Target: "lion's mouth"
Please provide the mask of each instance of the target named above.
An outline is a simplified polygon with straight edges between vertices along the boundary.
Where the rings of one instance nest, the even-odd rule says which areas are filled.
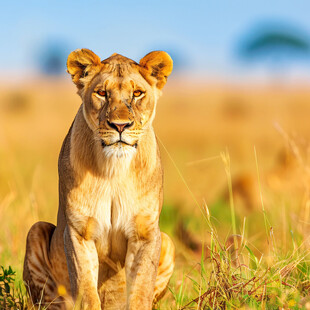
[[[106,144],[103,140],[101,140],[101,144],[103,148],[109,146],[116,145],[121,146],[123,144],[136,148],[137,148],[137,143],[136,143],[132,145],[122,140],[119,140],[115,142],[110,144]]]

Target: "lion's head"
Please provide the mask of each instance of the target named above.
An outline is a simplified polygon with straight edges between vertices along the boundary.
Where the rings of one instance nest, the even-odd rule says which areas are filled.
[[[166,81],[172,70],[173,64],[172,60],[166,52],[160,51],[151,52],[141,59],[139,64],[125,57],[118,54],[114,54],[105,60],[101,61],[99,57],[91,51],[87,49],[79,49],[74,51],[69,55],[67,63],[68,72],[71,74],[73,81],[76,85],[83,102],[83,111],[84,117],[88,125],[93,132],[96,143],[100,143],[103,149],[105,155],[110,156],[122,157],[134,153],[139,145],[139,140],[150,127],[154,118],[157,99]]]

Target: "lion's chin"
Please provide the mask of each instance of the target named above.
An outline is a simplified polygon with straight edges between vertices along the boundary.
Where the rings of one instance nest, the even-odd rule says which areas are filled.
[[[120,146],[118,147],[123,146],[128,146],[132,147],[137,148],[138,143],[137,145],[137,143],[133,144],[132,145],[124,141],[120,140],[110,144],[105,143],[102,139],[101,141],[101,144],[103,148],[109,146],[117,146],[115,147]]]
[[[129,159],[133,157],[137,150],[137,144],[131,145],[128,144],[124,142],[119,141],[115,143],[110,145],[105,145],[102,141],[103,151],[106,157],[111,158],[111,157],[118,158],[125,158]]]

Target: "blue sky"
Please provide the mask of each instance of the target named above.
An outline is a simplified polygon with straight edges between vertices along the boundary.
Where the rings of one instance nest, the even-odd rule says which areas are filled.
[[[96,52],[100,57],[105,58],[116,51],[137,61],[149,51],[161,49],[173,51],[184,64],[193,71],[205,71],[217,74],[223,74],[231,72],[240,66],[236,60],[234,51],[241,38],[257,24],[265,21],[276,22],[286,22],[302,30],[310,36],[310,0],[223,0],[187,1],[183,0],[133,1],[120,0],[116,1],[90,0],[38,1],[29,0],[25,1],[6,1],[1,8],[1,22],[0,33],[2,40],[0,52],[1,70],[6,72],[10,69],[22,73],[32,72],[35,67],[35,58],[39,50],[46,42],[55,40],[63,43],[68,50],[83,47],[89,48]]]

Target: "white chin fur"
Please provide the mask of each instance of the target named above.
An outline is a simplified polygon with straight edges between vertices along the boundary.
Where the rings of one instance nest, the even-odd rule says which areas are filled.
[[[113,158],[126,159],[130,160],[136,152],[136,148],[119,142],[120,143],[114,144],[116,145],[106,146],[102,149],[104,153],[107,158]]]

